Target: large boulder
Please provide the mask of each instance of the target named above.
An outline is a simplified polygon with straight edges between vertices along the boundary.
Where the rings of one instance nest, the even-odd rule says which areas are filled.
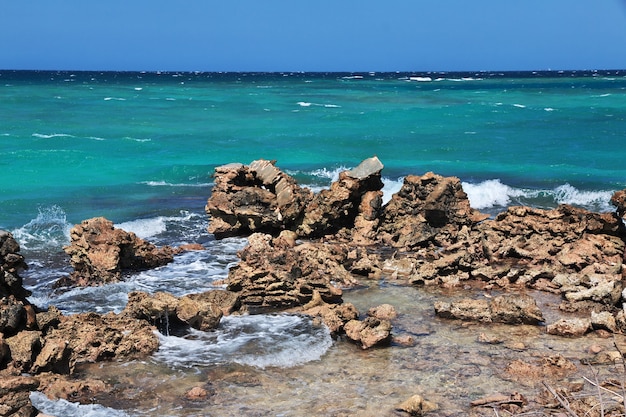
[[[70,261],[74,269],[70,275],[58,281],[57,286],[96,286],[121,280],[123,273],[130,271],[140,271],[164,265],[172,261],[176,250],[168,246],[160,248],[138,237],[133,233],[114,227],[112,222],[102,217],[88,219],[73,227],[70,232],[71,243],[63,249],[70,257]]]
[[[456,242],[457,235],[463,226],[470,226],[488,217],[471,208],[467,194],[463,191],[460,180],[455,177],[445,177],[429,172],[422,176],[409,175],[405,177],[403,185],[399,192],[393,195],[389,203],[384,207],[379,231],[382,242],[393,247],[412,249],[427,246],[432,243],[438,246],[444,246]]]
[[[336,233],[342,229],[354,229],[355,223],[362,229],[361,234],[365,237],[371,236],[371,230],[376,227],[378,215],[382,205],[382,194],[381,190],[383,186],[381,175],[383,166],[376,156],[363,161],[356,168],[340,173],[338,181],[333,182],[330,187],[317,194],[307,206],[302,220],[298,225],[296,231],[299,236],[306,237],[319,237]]]
[[[156,351],[159,344],[154,327],[146,321],[109,313],[102,315],[94,313],[83,313],[69,316],[63,316],[57,328],[52,328],[43,339],[43,346],[35,362],[34,372],[66,368],[68,373],[72,373],[76,364],[84,362],[94,362],[119,359],[126,359],[144,357]],[[47,357],[52,358],[52,363],[44,361]]]
[[[216,329],[221,319],[224,314],[229,314],[239,309],[240,305],[238,295],[229,291],[213,290],[206,292],[177,297],[165,292],[158,292],[152,295],[142,292],[131,292],[128,296],[129,300],[121,315],[127,317],[146,320],[158,328],[161,333],[167,334],[179,327],[190,327],[204,331]]]
[[[275,234],[286,228],[292,227],[312,197],[312,192],[308,189],[300,187],[293,178],[276,168],[273,161],[259,160],[252,162],[249,166],[235,163],[222,166],[215,168],[215,184],[205,209],[211,220],[208,231],[219,238],[262,232]]]
[[[365,160],[356,168],[340,173],[339,180],[333,183],[330,188],[315,195],[308,189],[300,187],[292,177],[275,167],[273,161],[260,160],[254,161],[247,166],[242,164],[229,164],[215,168],[215,184],[205,209],[210,218],[209,232],[220,238],[239,235],[245,236],[254,233],[264,233],[276,236],[283,230],[295,231],[300,237],[319,237],[333,234],[343,229],[350,230],[355,228],[360,231],[360,239],[368,243],[373,237],[373,231],[378,223],[378,213],[382,206],[382,186],[381,173],[383,166],[376,156]]]

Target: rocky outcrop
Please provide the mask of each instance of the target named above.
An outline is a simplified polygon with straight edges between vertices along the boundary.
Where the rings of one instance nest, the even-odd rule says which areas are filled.
[[[164,265],[172,261],[175,250],[168,246],[160,248],[138,237],[134,234],[114,227],[112,222],[102,217],[86,220],[72,228],[70,232],[71,243],[63,249],[70,257],[70,262],[75,270],[67,277],[63,278],[57,282],[57,286],[93,286],[120,281],[125,272],[149,269]]]
[[[378,233],[381,241],[385,244],[394,247],[410,250],[427,246],[432,243],[437,246],[447,246],[456,242],[459,231],[465,226],[471,226],[488,217],[471,208],[467,194],[463,191],[460,180],[455,177],[443,177],[430,172],[422,176],[409,175],[405,177],[403,185],[399,192],[393,195],[391,200],[384,208]]]
[[[230,291],[214,290],[197,294],[192,294],[181,297],[176,297],[168,293],[158,292],[153,295],[142,292],[132,292],[128,295],[129,301],[121,315],[127,317],[146,320],[156,326],[162,334],[168,334],[180,327],[191,327],[199,330],[206,331],[217,328],[221,319],[224,314],[229,314],[239,309],[239,297]]]
[[[248,237],[249,245],[239,252],[240,262],[229,270],[227,281],[227,289],[239,295],[242,305],[251,309],[281,309],[304,305],[312,300],[313,294],[317,291],[326,303],[341,303],[342,288],[354,286],[357,282],[355,274],[377,273],[369,269],[371,262],[365,261],[371,257],[365,249],[352,247],[345,243],[315,242],[296,243],[293,232],[285,231],[275,238],[268,234],[257,233]]]
[[[381,178],[382,164],[377,157],[365,160],[353,170],[341,172],[338,181],[333,182],[330,187],[315,195],[307,206],[302,219],[297,226],[296,233],[302,237],[319,237],[336,233],[343,229],[353,229],[357,223],[360,233],[365,238],[371,236],[371,232],[376,226],[377,215],[382,205],[382,195],[380,191],[383,186]]]
[[[257,232],[276,234],[286,228],[292,228],[301,215],[304,208],[311,199],[313,194],[310,190],[298,186],[294,179],[281,171],[274,166],[274,162],[263,160],[254,161],[248,166],[241,164],[229,164],[215,168],[215,184],[206,206],[206,211],[212,219],[208,230],[218,238],[240,235],[245,235]]]
[[[0,298],[12,296],[18,301],[23,302],[31,295],[30,291],[23,288],[22,281],[19,272],[28,268],[23,256],[20,253],[20,247],[17,241],[14,239],[12,234],[4,230],[0,230]]]
[[[283,230],[295,231],[299,237],[319,237],[333,234],[343,229],[352,229],[356,227],[362,239],[372,239],[372,230],[377,226],[377,213],[382,205],[381,194],[382,185],[381,177],[382,163],[374,157],[363,161],[357,168],[340,173],[338,181],[334,182],[330,188],[315,195],[308,189],[299,187],[294,179],[274,166],[274,162],[263,160],[254,161],[248,166],[240,164],[230,164],[215,168],[215,185],[206,206],[206,212],[212,218],[208,230],[218,238],[256,233],[264,233],[276,236]]]

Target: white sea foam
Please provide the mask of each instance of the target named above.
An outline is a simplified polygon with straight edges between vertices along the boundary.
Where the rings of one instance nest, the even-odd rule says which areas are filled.
[[[126,417],[130,415],[122,411],[96,404],[90,404],[84,405],[67,401],[62,399],[56,400],[50,400],[42,393],[33,391],[30,395],[31,402],[40,412],[57,417]]]
[[[503,184],[499,179],[492,179],[477,184],[462,182],[463,190],[467,193],[471,207],[478,209],[487,209],[497,207],[504,207],[515,204],[544,207],[554,207],[560,204],[569,204],[579,206],[594,211],[603,212],[615,210],[610,204],[610,199],[614,191],[606,190],[583,191],[569,184],[564,184],[552,189],[520,189]]]
[[[327,326],[314,324],[310,317],[296,315],[281,314],[271,315],[229,316],[223,318],[218,329],[211,332],[192,330],[184,337],[166,336],[160,335],[160,346],[153,358],[175,368],[203,367],[221,363],[237,363],[261,368],[274,367],[288,368],[320,359],[332,345],[332,339]]]
[[[126,101],[126,99],[125,98],[113,97],[106,97],[105,96],[104,101]]]
[[[404,178],[401,178],[394,180],[382,177],[383,185],[383,204],[387,204],[391,200],[392,196],[400,190],[404,182]]]
[[[334,104],[323,104],[308,102],[301,101],[296,103],[297,104],[302,107],[309,107],[313,106],[329,108],[340,108],[341,106]]]
[[[554,192],[555,201],[560,204],[569,204],[587,207],[594,207],[601,211],[613,210],[609,203],[614,191],[581,191],[567,183],[556,188]]]
[[[431,77],[427,77],[411,76],[413,77],[409,77],[409,81],[424,82],[428,82],[432,81],[432,79]]]
[[[501,183],[499,179],[492,179],[477,184],[473,184],[464,182],[462,184],[463,190],[467,193],[471,207],[478,209],[484,209],[496,206],[507,206],[512,198],[510,197],[518,197],[525,193],[521,190],[513,188]]]
[[[35,137],[46,139],[48,139],[58,137],[74,137],[73,135],[61,133],[47,134],[33,133],[32,136]]]
[[[514,103],[516,104],[513,104],[514,107],[521,108],[526,108],[526,105],[520,104]]]
[[[555,110],[554,108],[547,107],[543,109],[545,110],[543,111],[551,112]]]
[[[64,210],[58,206],[54,205],[47,207],[39,207],[37,216],[21,227],[11,231],[14,237],[20,245],[21,249],[30,250],[39,250],[47,248],[57,248],[69,243],[72,224],[68,223]]]
[[[168,218],[161,216],[152,218],[139,219],[117,224],[116,227],[117,227],[126,231],[135,233],[139,238],[146,239],[148,238],[164,232],[167,230],[167,223]]]
[[[214,185],[214,183],[172,183],[164,181],[144,181],[140,184],[143,184],[154,187],[210,187]]]

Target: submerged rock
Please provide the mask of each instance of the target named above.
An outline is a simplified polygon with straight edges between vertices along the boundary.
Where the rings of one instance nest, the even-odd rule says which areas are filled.
[[[75,270],[67,277],[63,278],[57,282],[57,286],[93,286],[120,281],[123,273],[129,271],[138,271],[158,267],[173,261],[174,249],[168,246],[160,248],[138,237],[134,233],[125,231],[114,227],[112,222],[102,217],[86,220],[72,228],[70,232],[71,243],[63,249],[70,257],[70,262]]]
[[[520,294],[516,295],[501,295],[489,300],[485,299],[475,300],[469,299],[465,299],[449,303],[440,301],[435,303],[435,311],[438,316],[444,318],[483,322],[489,323],[494,322],[510,324],[530,324],[535,325],[544,321],[543,316],[534,299],[530,296],[526,294]]]
[[[416,394],[411,397],[396,407],[398,410],[403,411],[407,413],[411,416],[422,416],[427,413],[433,411],[437,410],[439,408],[437,404],[432,402],[425,399],[420,395]]]

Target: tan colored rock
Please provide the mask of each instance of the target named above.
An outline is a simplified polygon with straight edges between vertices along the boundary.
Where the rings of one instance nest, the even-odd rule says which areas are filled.
[[[617,333],[618,331],[617,323],[614,315],[607,311],[602,311],[597,313],[593,310],[591,313],[591,324],[594,330],[606,330],[612,333]]]
[[[435,411],[439,408],[437,404],[427,400],[425,400],[421,395],[417,394],[411,397],[396,407],[398,410],[403,411],[407,413],[411,416],[422,416],[429,412]]]
[[[562,318],[553,323],[546,325],[546,332],[550,334],[569,337],[578,337],[585,334],[591,330],[591,319],[587,318],[572,318],[568,319]]]
[[[370,308],[367,313],[368,316],[374,317],[381,320],[394,320],[397,316],[397,312],[394,306],[387,304],[383,304],[378,306]]]
[[[21,331],[15,335],[6,339],[6,342],[10,349],[11,361],[11,366],[21,372],[28,372],[40,351],[42,347],[42,334],[38,331]]]
[[[343,332],[345,324],[352,320],[356,320],[359,314],[355,306],[350,303],[334,304],[330,304],[323,301],[318,291],[314,291],[312,299],[309,303],[295,310],[321,320],[329,329],[332,335],[337,335]]]
[[[35,416],[38,412],[33,406],[30,400],[30,392],[36,390],[40,383],[35,378],[28,376],[6,376],[2,375],[0,378],[0,416],[31,417]]]
[[[537,324],[543,321],[543,316],[537,305],[535,300],[530,296],[526,294],[518,294],[512,295],[507,294],[498,296],[488,300],[484,299],[475,300],[469,299],[464,299],[450,303],[446,302],[435,302],[435,312],[439,317],[472,321],[485,322],[496,322],[510,324]]]
[[[356,320],[352,320],[344,325],[344,330],[348,338],[357,343],[364,349],[367,349],[377,345],[383,345],[388,344],[391,340],[391,334],[392,326],[389,320],[381,320],[374,317],[368,317],[362,321]]]
[[[82,286],[100,285],[121,280],[122,272],[144,270],[164,265],[172,261],[175,250],[168,246],[159,248],[129,232],[114,227],[112,222],[102,217],[86,220],[72,228],[70,232],[71,243],[63,249],[69,255],[74,271],[67,277],[63,278],[57,282],[57,286],[67,286],[71,285]]]
[[[69,359],[69,369],[71,373],[77,363],[88,362],[94,362],[119,358],[134,358],[147,356],[158,349],[158,339],[154,332],[155,328],[146,321],[122,316],[111,313],[100,315],[93,313],[82,313],[63,317],[58,327],[50,331],[45,337],[45,344],[52,346],[61,347],[65,342],[70,352]],[[41,369],[48,368],[42,364]]]
[[[338,181],[333,182],[330,187],[315,195],[306,208],[295,230],[299,236],[311,238],[334,234],[343,229],[353,230],[357,216],[359,216],[359,238],[366,241],[377,224],[375,217],[379,211],[382,200],[379,192],[383,186],[381,175],[383,166],[376,156],[363,161],[359,166],[352,170],[341,172]]]

